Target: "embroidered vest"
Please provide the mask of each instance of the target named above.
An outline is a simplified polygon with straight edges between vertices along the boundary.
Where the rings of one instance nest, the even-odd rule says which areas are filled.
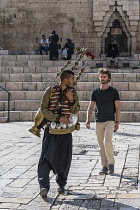
[[[65,95],[65,99],[64,101],[60,99],[61,91],[62,91],[59,86],[55,86],[51,91],[52,91],[51,95],[50,100],[49,110],[51,111],[55,109],[58,105],[61,107],[61,115],[66,116],[64,117],[68,117],[70,116],[70,112],[69,101],[67,97]],[[56,113],[58,113],[57,109],[54,113],[58,114]],[[71,90],[73,91],[72,87]]]

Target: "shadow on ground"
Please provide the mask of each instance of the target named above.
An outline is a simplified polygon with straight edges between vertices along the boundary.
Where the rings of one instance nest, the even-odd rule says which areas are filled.
[[[139,199],[117,199],[119,198],[114,199],[110,199],[99,197],[101,196],[97,197],[95,195],[91,194],[86,194],[78,193],[70,191],[67,191],[65,195],[58,195],[52,202],[52,199],[48,197],[46,200],[44,197],[44,202],[48,202],[52,203],[50,210],[53,208],[61,210],[66,210],[70,209],[77,210],[118,210],[139,210],[140,206],[139,201]]]

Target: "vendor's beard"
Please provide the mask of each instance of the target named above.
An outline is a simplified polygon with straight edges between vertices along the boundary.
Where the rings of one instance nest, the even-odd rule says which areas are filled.
[[[74,84],[68,85],[70,84],[67,84],[67,88],[73,88],[74,86]]]

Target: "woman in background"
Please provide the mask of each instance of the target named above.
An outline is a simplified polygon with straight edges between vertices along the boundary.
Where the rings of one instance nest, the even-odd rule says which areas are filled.
[[[74,48],[74,43],[72,43],[71,38],[70,40],[68,37],[67,42],[64,47],[63,49],[67,49],[67,60],[70,60],[72,56],[73,52],[74,54],[74,50],[75,46]]]

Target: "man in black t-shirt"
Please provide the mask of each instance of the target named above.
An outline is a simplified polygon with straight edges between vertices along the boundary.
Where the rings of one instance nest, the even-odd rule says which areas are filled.
[[[108,170],[110,175],[114,173],[114,164],[115,162],[114,157],[114,153],[112,141],[113,131],[115,132],[117,131],[119,127],[120,117],[120,100],[118,91],[114,88],[108,85],[111,79],[111,75],[110,71],[104,68],[101,68],[98,73],[100,82],[101,82],[101,86],[93,91],[91,96],[91,100],[88,108],[87,113],[86,127],[90,129],[90,119],[93,111],[94,105],[95,104],[96,104],[95,111],[96,131],[98,142],[100,149],[101,163],[103,167],[99,173],[100,174],[108,174]]]

